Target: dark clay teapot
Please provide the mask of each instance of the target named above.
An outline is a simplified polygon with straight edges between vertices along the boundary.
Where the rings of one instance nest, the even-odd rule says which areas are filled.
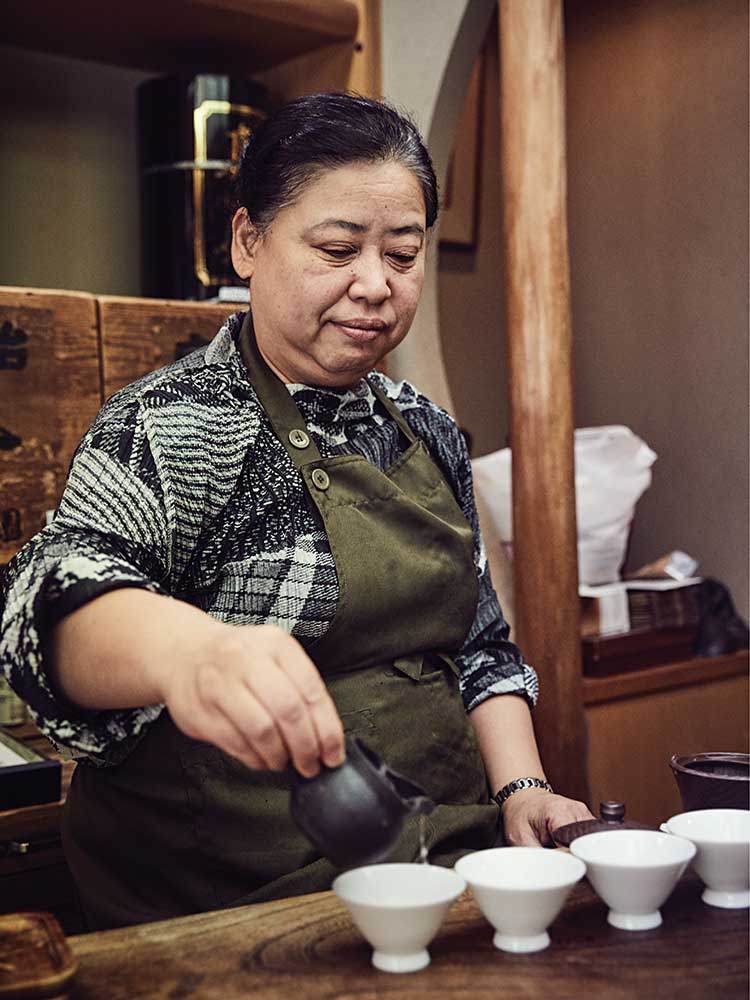
[[[356,737],[348,737],[346,743],[346,759],[338,768],[322,768],[318,775],[310,779],[304,778],[296,772],[292,772],[290,809],[292,817],[318,850],[337,867],[351,867],[375,862],[385,857],[397,844],[405,817],[416,813],[429,814],[434,808],[434,804],[419,786],[395,772],[382,762],[377,754]]]

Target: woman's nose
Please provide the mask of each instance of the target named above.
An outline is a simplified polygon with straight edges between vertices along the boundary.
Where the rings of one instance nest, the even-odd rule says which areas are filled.
[[[356,263],[349,289],[349,296],[354,299],[364,299],[369,302],[378,303],[390,297],[391,290],[387,274],[385,262],[380,258],[361,256]]]

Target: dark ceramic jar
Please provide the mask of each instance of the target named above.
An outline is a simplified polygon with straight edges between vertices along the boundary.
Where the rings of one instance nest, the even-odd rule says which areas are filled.
[[[670,766],[676,780],[685,811],[720,808],[750,809],[750,755],[744,753],[709,752],[692,755],[671,756]]]

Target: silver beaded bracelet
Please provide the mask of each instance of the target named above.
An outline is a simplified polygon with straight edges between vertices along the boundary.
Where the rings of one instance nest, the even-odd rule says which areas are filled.
[[[534,787],[544,789],[552,793],[553,790],[550,784],[545,780],[535,777],[525,777],[510,782],[504,786],[492,798],[500,807],[513,794],[522,789]]]

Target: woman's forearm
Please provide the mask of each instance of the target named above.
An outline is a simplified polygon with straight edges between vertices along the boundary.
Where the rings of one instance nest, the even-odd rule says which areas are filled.
[[[475,729],[493,795],[514,779],[528,777],[545,778],[534,734],[530,711],[525,701],[517,695],[501,695],[488,698],[468,715]],[[551,845],[554,830],[569,823],[592,818],[589,809],[585,804],[540,788],[530,787],[515,791],[501,806],[504,833],[507,844],[519,846]]]
[[[344,759],[343,725],[317,668],[296,639],[275,625],[230,626],[183,602],[142,590],[126,588],[105,594],[67,616],[53,631],[50,672],[53,682],[70,701],[85,709],[120,709],[165,703],[176,726],[191,738],[210,742],[254,768],[282,770],[290,760],[301,774],[310,777],[317,773],[322,762],[333,768]]]
[[[113,709],[138,707],[165,701],[164,676],[168,665],[177,659],[195,655],[207,629],[217,624],[207,614],[183,602],[139,588],[122,588],[104,594],[68,615],[57,624],[52,633],[50,671],[52,681],[70,702],[87,709]]]
[[[522,697],[514,695],[498,695],[487,699],[470,712],[469,717],[476,734],[492,791],[496,793],[506,784],[518,778],[529,777],[545,777],[535,738],[530,710]]]

